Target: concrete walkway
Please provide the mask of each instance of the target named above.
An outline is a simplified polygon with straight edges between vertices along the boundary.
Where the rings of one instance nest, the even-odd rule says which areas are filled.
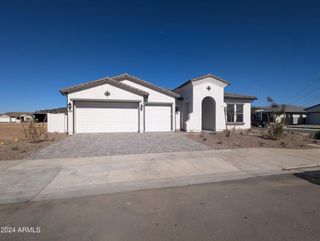
[[[0,161],[0,203],[20,202],[73,197],[134,190],[178,186],[229,180],[235,180],[258,176],[270,175],[291,172],[285,169],[304,167],[319,167],[320,157],[320,149],[299,150],[277,149],[258,149],[214,150],[204,151],[182,152],[112,156],[79,158],[32,160],[16,161]]]

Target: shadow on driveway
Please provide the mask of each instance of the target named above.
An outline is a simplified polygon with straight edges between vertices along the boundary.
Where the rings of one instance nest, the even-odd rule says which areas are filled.
[[[320,185],[320,171],[307,171],[302,173],[298,173],[292,174],[297,177],[305,180],[311,183],[318,185]]]

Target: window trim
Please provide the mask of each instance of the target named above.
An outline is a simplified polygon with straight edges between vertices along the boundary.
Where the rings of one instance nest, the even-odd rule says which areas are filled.
[[[226,103],[227,107],[226,105],[226,113],[225,111],[226,119],[226,124],[229,125],[243,125],[245,124],[244,119],[244,103]],[[233,105],[233,122],[228,121],[228,105]],[[237,114],[238,116],[237,109],[237,105],[241,105],[242,107],[242,113],[238,113],[241,114],[242,114],[242,121],[234,121],[237,120]]]

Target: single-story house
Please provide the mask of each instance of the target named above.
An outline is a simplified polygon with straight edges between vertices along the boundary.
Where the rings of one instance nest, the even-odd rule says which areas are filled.
[[[33,117],[31,113],[27,112],[9,112],[5,113],[5,114],[11,117],[11,122],[15,122],[17,123],[31,121],[33,120]]]
[[[307,113],[307,123],[310,124],[320,125],[320,104],[316,104],[318,105],[315,105],[311,107],[304,109]]]
[[[281,107],[282,111],[279,110],[279,112],[275,118],[276,122],[281,123],[279,122],[284,122],[284,124],[289,125],[291,125],[306,124],[307,118],[307,112],[305,111],[305,107],[301,106],[283,104],[278,106]],[[256,110],[255,109],[254,118],[255,120],[264,121],[262,122],[268,123],[273,120],[273,115],[274,110],[269,106],[265,107],[262,107]]]
[[[11,117],[7,115],[0,115],[0,123],[10,123],[11,121]]]
[[[79,133],[122,132],[146,132],[173,131],[181,129],[190,132],[200,132],[205,130],[214,131],[220,131],[230,128],[245,129],[250,128],[251,122],[251,103],[257,97],[228,93],[227,94],[224,90],[230,83],[214,75],[210,74],[189,80],[173,90],[169,90],[155,85],[128,74],[123,74],[113,77],[107,77],[63,89],[59,92],[67,98],[67,130],[68,134]]]

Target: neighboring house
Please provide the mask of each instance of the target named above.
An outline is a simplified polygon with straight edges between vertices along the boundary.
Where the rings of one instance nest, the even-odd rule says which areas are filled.
[[[24,122],[29,122],[33,121],[33,116],[28,114],[22,114],[20,117],[21,121]]]
[[[228,82],[216,76],[210,74],[193,79],[180,86],[173,91],[159,87],[150,83],[128,74],[124,74],[113,77],[107,77],[60,90],[61,94],[67,97],[67,106],[68,110],[67,123],[67,130],[68,134],[79,133],[112,132],[141,132],[164,131],[174,131],[180,129],[199,132],[203,130],[220,131],[224,130],[229,126],[243,129],[250,128],[251,106],[251,102],[256,99],[255,97],[228,93],[224,93],[224,88],[230,84]]]
[[[0,115],[0,123],[10,123],[11,121],[11,117],[7,115]]]
[[[284,110],[282,111],[278,111],[283,113],[280,113],[275,117],[275,121],[279,123],[282,122],[287,125],[291,125],[306,124],[307,118],[307,114],[305,110],[305,107],[301,106],[289,105],[284,104],[282,105],[278,105]],[[267,123],[273,120],[273,112],[274,112],[271,107],[262,107],[262,108],[255,110],[254,117],[255,120],[261,120],[266,123]]]
[[[318,105],[315,105],[311,107],[304,109],[307,113],[307,124],[311,124],[320,125],[320,104],[316,104]]]
[[[5,113],[5,114],[11,117],[11,122],[20,123],[21,121],[23,122],[28,121],[32,121],[33,119],[32,114],[27,112],[9,112]]]

